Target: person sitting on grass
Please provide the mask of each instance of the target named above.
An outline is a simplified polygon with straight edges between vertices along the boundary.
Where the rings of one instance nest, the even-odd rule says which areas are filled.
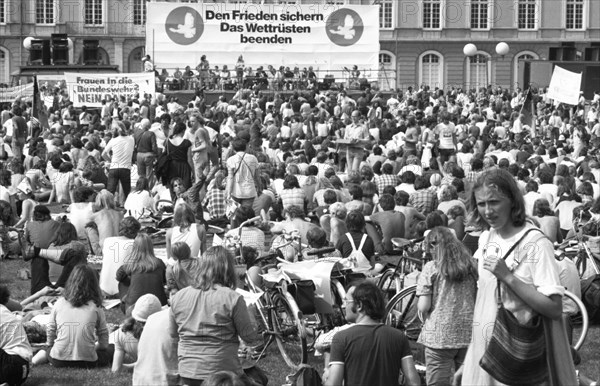
[[[139,233],[135,239],[132,251],[125,260],[125,263],[116,271],[116,278],[119,283],[119,295],[122,302],[122,310],[128,314],[138,298],[145,294],[151,293],[158,297],[162,305],[167,305],[167,298],[164,290],[166,266],[163,261],[155,257],[153,244],[150,236],[144,233]]]
[[[188,286],[192,283],[199,261],[197,258],[191,258],[191,250],[187,243],[183,242],[176,242],[171,247],[171,255],[177,262],[173,265],[167,266],[166,273],[167,289],[170,295],[174,294],[178,291]]]
[[[317,260],[317,259],[333,257],[334,258],[340,258],[341,254],[336,248],[331,252],[326,253],[321,255],[309,255],[309,252],[316,251],[329,247],[330,245],[329,241],[328,241],[326,232],[321,228],[315,227],[310,229],[307,233],[307,237],[309,248],[304,250],[303,251],[303,259],[306,260]]]
[[[86,231],[85,226],[92,221],[93,213],[93,203],[96,197],[96,193],[94,189],[86,186],[82,186],[75,189],[73,193],[74,202],[70,204],[68,209],[70,222],[75,226],[79,239],[86,240]]]
[[[9,231],[14,222],[13,212],[10,203],[0,199],[0,259],[9,258],[21,254],[21,246],[18,240],[10,236]]]
[[[148,317],[138,342],[137,359],[133,367],[132,385],[137,386],[177,384],[178,372],[178,360],[177,349],[179,336],[176,329],[172,328],[170,321],[171,317],[171,308],[165,308],[160,311],[153,314]]]
[[[19,386],[25,382],[29,375],[30,366],[30,362],[32,358],[32,349],[28,339],[20,317],[12,313],[6,306],[9,302],[10,292],[6,286],[0,286],[0,384],[14,385]]]
[[[60,224],[51,218],[50,211],[45,205],[37,205],[33,211],[33,221],[29,221],[25,228],[24,238],[27,251],[24,261],[31,260],[31,296],[45,287],[52,285],[49,279],[49,263],[47,259],[39,258],[33,258],[34,252],[34,248],[44,249],[49,247],[53,240]]]
[[[93,212],[92,221],[86,225],[86,232],[89,243],[90,243],[91,253],[95,255],[102,255],[104,242],[106,238],[113,237],[118,235],[119,225],[123,217],[123,213],[117,210],[116,207],[114,195],[107,190],[104,189],[97,194],[93,207]]]
[[[134,241],[141,227],[140,223],[134,218],[130,216],[125,218],[120,222],[119,236],[106,238],[102,258],[102,268],[100,274],[100,286],[104,294],[110,297],[118,294],[118,282],[116,279],[116,272],[125,262],[132,250]]]
[[[395,205],[395,201],[393,196],[389,194],[382,194],[379,204],[380,211],[370,216],[370,220],[375,224],[379,226],[381,234],[381,241],[376,246],[376,250],[381,253],[385,253],[389,254],[394,253],[394,247],[391,240],[396,237],[403,238],[405,235],[405,217],[403,213],[394,211]],[[377,236],[372,237],[379,237],[379,233]]]
[[[346,222],[345,222],[347,214],[348,213],[344,204],[340,202],[336,202],[329,207],[330,216],[326,215],[322,217],[320,221],[321,225],[325,230],[329,229],[330,233],[329,236],[329,240],[331,244],[335,246],[344,234],[348,231],[346,227]],[[329,218],[329,226],[326,224]]]
[[[138,343],[148,317],[157,312],[161,311],[161,305],[159,299],[150,293],[142,296],[137,300],[133,309],[131,317],[126,318],[121,327],[112,333],[114,344],[114,354],[112,364],[112,372],[118,372],[122,369],[133,370],[135,363],[138,359]]]
[[[21,217],[14,226],[16,228],[20,228],[24,227],[27,222],[33,220],[33,213],[34,207],[38,205],[38,203],[34,198],[34,194],[32,190],[31,185],[28,178],[24,178],[19,184],[17,188],[17,196],[18,200],[22,202]]]
[[[346,217],[346,227],[349,231],[340,237],[336,245],[336,247],[341,253],[344,258],[349,258],[356,251],[361,251],[367,261],[354,261],[355,267],[368,268],[367,275],[376,275],[383,267],[380,263],[375,263],[373,258],[375,253],[375,247],[372,239],[365,233],[365,219],[363,214],[359,211],[351,211]]]
[[[73,164],[69,162],[63,162],[59,167],[59,172],[54,177],[52,181],[52,190],[47,204],[49,204],[55,201],[61,204],[69,204],[74,201],[73,198],[73,191],[75,187],[75,175],[73,171]]]
[[[112,356],[108,349],[108,332],[105,315],[102,305],[102,293],[99,286],[96,272],[91,267],[82,264],[76,266],[68,280],[62,297],[57,300],[50,315],[50,319],[47,329],[47,341],[48,349],[39,351],[33,358],[32,365],[40,365],[48,362],[55,367],[66,367],[91,368],[107,366]]]
[[[57,281],[52,287],[55,288],[64,288],[65,285],[72,271],[76,265],[87,263],[87,251],[85,245],[79,241],[76,229],[71,223],[67,222],[66,216],[63,216],[56,231],[52,242],[47,249],[42,249],[34,247],[34,258],[42,258],[59,265],[63,267]]]

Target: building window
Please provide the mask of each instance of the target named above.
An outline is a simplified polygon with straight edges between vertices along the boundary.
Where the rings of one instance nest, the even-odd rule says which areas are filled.
[[[469,88],[476,88],[487,87],[488,83],[488,56],[481,54],[477,54],[469,58]]]
[[[6,14],[5,7],[6,1],[4,0],[0,0],[0,24],[5,24],[6,22]]]
[[[396,65],[395,58],[392,53],[383,52],[379,54],[379,66],[378,81],[380,90],[392,90],[396,88]]]
[[[489,17],[488,13],[489,9],[489,5],[488,0],[471,0],[471,16],[470,20],[472,29],[488,29],[488,23]]]
[[[521,70],[519,72],[520,62],[527,60],[538,60],[539,56],[535,52],[529,51],[523,51],[525,52],[518,53],[515,57],[513,65],[513,72],[512,76],[513,82],[513,89],[516,89],[518,87],[522,88],[526,88],[529,86],[524,84],[524,74]]]
[[[85,0],[85,12],[84,17],[86,25],[103,25],[103,0]]]
[[[441,0],[425,0],[423,4],[423,28],[428,29],[441,29]]]
[[[537,28],[537,11],[538,13],[536,2],[538,0],[518,0],[518,5],[517,9],[518,13],[518,28],[526,30],[532,30]]]
[[[9,70],[8,55],[4,48],[0,47],[0,84],[5,83],[3,84],[8,84],[9,82]]]
[[[146,0],[134,0],[133,9],[133,17],[134,25],[145,25],[146,21]]]
[[[385,65],[389,65],[391,62],[392,64],[392,59],[391,55],[385,53],[381,53],[380,55],[379,53],[379,63]]]
[[[442,61],[440,56],[434,53],[430,53],[428,54],[424,54],[421,59],[420,84],[428,85],[432,88],[441,86]]]
[[[393,0],[383,0],[379,2],[380,7],[379,12],[379,24],[381,29],[389,29],[393,28]]]
[[[566,5],[566,29],[578,30],[583,29],[583,24],[584,0],[567,0]]]
[[[55,24],[55,19],[54,0],[36,0],[36,24]]]

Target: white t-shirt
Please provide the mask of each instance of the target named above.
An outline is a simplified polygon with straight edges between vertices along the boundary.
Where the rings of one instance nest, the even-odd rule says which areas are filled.
[[[118,283],[116,277],[117,269],[122,266],[125,260],[132,251],[134,240],[123,236],[105,238],[102,250],[103,258],[102,268],[100,274],[100,287],[107,295],[114,295],[118,293]]]
[[[132,157],[134,149],[134,138],[130,136],[118,136],[111,139],[107,145],[104,151],[105,154],[112,150],[112,154],[111,161],[109,169],[117,169],[121,168],[130,169],[132,164]]]

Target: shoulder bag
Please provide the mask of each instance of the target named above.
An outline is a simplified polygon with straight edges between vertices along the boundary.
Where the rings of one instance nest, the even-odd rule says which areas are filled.
[[[548,378],[548,368],[546,360],[546,345],[543,318],[539,313],[533,317],[531,321],[526,324],[521,324],[510,311],[504,308],[501,298],[501,286],[499,280],[496,287],[498,310],[491,338],[484,354],[479,363],[482,368],[498,381],[508,385],[540,384]],[[539,229],[533,228],[526,231],[523,235],[508,251],[503,257],[504,261],[518,245],[530,232]]]
[[[167,171],[169,163],[170,163],[171,159],[169,151],[169,139],[165,140],[165,151],[162,152],[160,156],[159,156],[155,165],[155,172],[157,177],[162,178]]]

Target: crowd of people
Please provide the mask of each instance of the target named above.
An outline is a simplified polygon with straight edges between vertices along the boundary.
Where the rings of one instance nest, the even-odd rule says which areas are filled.
[[[112,371],[132,371],[133,385],[170,384],[176,379],[187,385],[234,384],[217,382],[247,382],[238,356],[240,349],[262,347],[254,311],[235,290],[239,282],[235,269],[234,252],[245,258],[250,280],[262,285],[251,260],[269,248],[264,242],[273,234],[296,232],[308,251],[333,245],[333,256],[351,259],[365,269],[366,281],[350,284],[343,306],[349,326],[333,336],[323,379],[326,385],[398,384],[401,373],[406,384],[420,384],[414,361],[416,343],[425,347],[426,384],[496,384],[498,377],[479,363],[487,355],[489,328],[497,319],[498,302],[524,326],[540,318],[559,323],[568,338],[573,308],[563,297],[565,289],[579,294],[579,275],[571,259],[555,260],[553,243],[573,236],[579,222],[600,216],[600,152],[599,93],[573,107],[555,102],[542,90],[510,91],[499,88],[433,90],[424,85],[387,95],[368,89],[355,94],[309,89],[289,95],[240,89],[230,101],[223,96],[209,105],[201,92],[186,107],[162,94],[129,97],[106,97],[100,109],[75,110],[65,94],[49,110],[50,127],[44,129],[32,115],[32,106],[18,100],[2,108],[0,146],[0,256],[30,261],[31,296],[19,302],[10,298],[10,288],[0,286],[0,382],[19,385],[26,379],[31,368],[49,362],[52,366],[93,368],[112,365]],[[418,276],[417,295],[423,326],[415,336],[383,324],[384,294],[369,280],[384,268],[378,257],[395,253],[392,238],[421,239],[427,262]],[[159,255],[142,223],[160,220],[167,212],[174,216],[166,234],[166,256]],[[108,329],[103,300],[118,299],[125,317],[115,332]],[[28,336],[41,325],[47,349],[33,353]],[[225,229],[224,245],[208,245],[207,232],[211,225]],[[305,252],[302,258],[293,253],[285,256],[291,262],[316,258]],[[235,252],[226,240],[237,237],[244,249]],[[50,209],[58,207],[63,214],[53,216]],[[562,364],[573,362],[567,351]],[[91,254],[100,273],[88,261]]]
[[[361,72],[355,64],[351,69],[346,68],[338,71],[329,72],[320,79],[316,70],[311,66],[301,68],[285,66],[274,67],[273,65],[259,66],[254,69],[246,64],[241,54],[233,66],[224,65],[211,67],[206,56],[202,56],[199,64],[194,68],[189,65],[182,68],[176,67],[171,69],[163,68],[159,71],[153,63],[148,54],[143,59],[144,72],[155,72],[157,89],[162,92],[166,90],[232,90],[257,88],[274,91],[293,90],[320,90],[339,89],[337,82],[349,88],[358,89],[369,85],[368,79],[361,77]]]

